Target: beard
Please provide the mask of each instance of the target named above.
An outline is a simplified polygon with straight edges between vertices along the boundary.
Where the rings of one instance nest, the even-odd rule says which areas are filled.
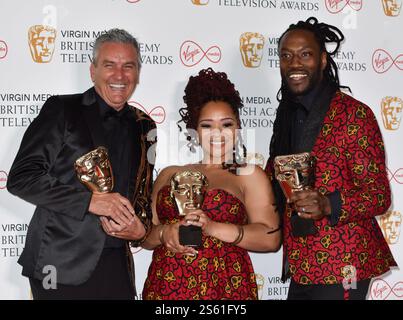
[[[304,96],[308,94],[321,83],[323,78],[322,71],[319,67],[314,73],[312,73],[305,71],[308,75],[306,79],[302,83],[298,85],[293,84],[293,81],[286,75],[282,73],[282,82],[285,88],[288,95],[294,97]]]

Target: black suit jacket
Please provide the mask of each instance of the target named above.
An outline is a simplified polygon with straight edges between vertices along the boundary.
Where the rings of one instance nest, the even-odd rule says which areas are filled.
[[[91,194],[85,186],[81,184],[76,176],[73,164],[77,158],[101,145],[105,145],[94,87],[82,94],[57,96],[50,97],[43,106],[40,113],[26,131],[8,177],[7,188],[9,192],[35,205],[36,208],[28,229],[25,247],[18,261],[24,268],[21,274],[41,280],[45,275],[42,269],[48,265],[55,266],[57,271],[57,282],[62,284],[77,285],[86,281],[92,273],[103,249],[106,236],[101,227],[99,217],[88,212]],[[139,176],[138,167],[141,160],[141,145],[148,130],[155,127],[154,122],[141,111],[131,109],[132,120],[129,126],[129,135],[132,149],[128,160],[131,164],[127,173],[131,177]],[[135,187],[135,180],[129,188],[133,194]]]

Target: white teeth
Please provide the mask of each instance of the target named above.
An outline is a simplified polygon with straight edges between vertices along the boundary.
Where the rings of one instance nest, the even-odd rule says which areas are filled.
[[[216,145],[220,145],[225,143],[221,141],[220,141],[211,141],[211,144]]]
[[[122,89],[126,86],[123,84],[110,84],[110,87],[117,89]]]
[[[296,80],[297,80],[301,79],[307,76],[306,74],[292,74],[288,77]]]

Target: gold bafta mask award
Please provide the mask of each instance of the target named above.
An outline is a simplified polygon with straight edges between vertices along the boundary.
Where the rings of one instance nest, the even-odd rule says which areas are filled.
[[[275,157],[274,162],[275,176],[279,183],[288,201],[294,191],[307,190],[313,187],[314,179],[314,158],[309,153],[305,152],[305,153],[294,154],[279,156]]]
[[[112,169],[108,156],[108,150],[104,147],[98,147],[77,159],[74,165],[78,179],[85,185],[89,188],[88,189],[95,193],[106,193],[111,192],[114,186],[114,181]]]
[[[188,171],[178,172],[173,175],[171,179],[171,197],[174,201],[177,207],[180,216],[182,217],[195,210],[201,209],[208,184],[207,178],[200,172],[187,170]],[[202,235],[201,228],[196,226],[180,226],[179,231],[179,236],[180,244],[195,247],[201,247]]]
[[[279,183],[284,194],[289,203],[293,192],[298,191],[313,189],[314,180],[315,176],[314,175],[315,162],[313,157],[309,153],[305,152],[305,153],[294,154],[279,156],[275,157],[274,161],[275,177]],[[293,210],[291,217],[291,221],[292,233],[295,237],[311,235],[318,232],[312,219],[306,219],[302,218]],[[290,208],[293,208],[292,203]]]

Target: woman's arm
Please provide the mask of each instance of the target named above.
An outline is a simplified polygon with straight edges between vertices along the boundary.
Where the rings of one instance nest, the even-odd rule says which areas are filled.
[[[244,195],[244,202],[247,212],[248,220],[248,224],[241,226],[225,223],[221,223],[210,220],[203,212],[199,210],[194,212],[186,218],[189,222],[189,224],[201,226],[206,235],[215,237],[225,242],[232,243],[251,251],[276,251],[280,248],[281,234],[280,221],[279,216],[276,210],[274,196],[272,191],[270,182],[265,172],[259,166],[252,166],[254,170],[250,170],[251,167],[242,169],[245,174],[238,177],[241,184]],[[199,215],[200,219],[196,217]]]

